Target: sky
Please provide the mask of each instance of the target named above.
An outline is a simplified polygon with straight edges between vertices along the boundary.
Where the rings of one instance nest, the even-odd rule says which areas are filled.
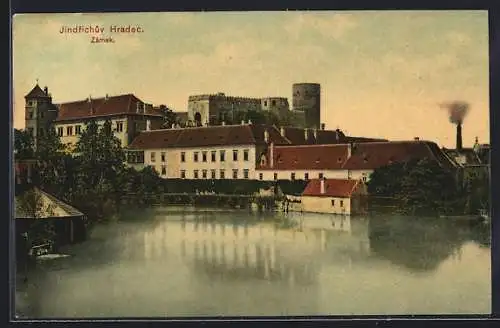
[[[122,94],[132,93],[145,102],[156,105],[165,104],[177,111],[186,111],[189,95],[223,92],[233,96],[258,97],[274,96],[287,97],[292,105],[292,83],[321,83],[321,119],[328,129],[341,128],[347,135],[386,138],[392,140],[410,140],[416,137],[437,142],[440,146],[455,147],[455,126],[449,122],[447,112],[439,104],[455,101],[465,101],[471,106],[463,125],[463,146],[472,146],[476,135],[481,143],[489,143],[489,88],[488,21],[487,11],[284,11],[276,12],[119,13],[99,14],[24,14],[13,16],[13,119],[15,128],[24,128],[24,96],[35,86],[37,78],[41,87],[47,86],[55,103]],[[73,27],[77,25],[104,27],[103,34],[59,33],[62,26]],[[143,33],[112,34],[108,31],[112,25],[142,27]],[[114,38],[114,43],[91,43],[91,35]]]

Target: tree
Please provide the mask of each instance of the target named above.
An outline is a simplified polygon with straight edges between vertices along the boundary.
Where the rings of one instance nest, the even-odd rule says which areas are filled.
[[[159,108],[160,113],[162,114],[163,118],[164,121],[163,126],[167,128],[171,128],[172,125],[178,123],[177,120],[178,119],[177,115],[173,110],[168,107],[164,105],[160,105]]]
[[[30,133],[24,130],[14,129],[14,149],[15,159],[32,159],[34,155],[34,141]]]
[[[421,159],[400,163],[396,163],[376,169],[372,174],[368,183],[368,191],[371,196],[380,197],[389,197],[395,200],[398,212],[409,214],[421,215],[441,213],[448,213],[454,210],[460,210],[459,204],[463,204],[463,200],[457,186],[454,173],[439,166],[436,162],[425,159]]]

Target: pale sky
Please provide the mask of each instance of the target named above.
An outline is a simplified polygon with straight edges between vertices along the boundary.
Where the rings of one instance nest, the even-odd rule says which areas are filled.
[[[387,138],[393,140],[420,138],[434,141],[441,146],[455,147],[455,126],[449,123],[447,113],[439,107],[439,103],[459,100],[469,102],[471,109],[463,124],[463,146],[471,146],[477,135],[481,143],[489,143],[489,93],[488,20],[487,11],[375,11],[325,12],[241,12],[76,14],[32,14],[16,15],[13,20],[13,69],[14,127],[24,128],[24,96],[34,87],[37,78],[41,87],[48,86],[54,102],[64,102],[93,97],[132,93],[147,103],[168,105],[179,111],[186,111],[188,95],[223,92],[228,95],[254,97],[285,96],[291,104],[292,84],[305,82],[320,83],[322,88],[322,120],[329,129],[340,128],[349,135]],[[89,25],[105,27],[104,37],[113,35],[115,43],[91,44],[89,34],[59,34],[61,26]],[[110,25],[130,25],[143,27],[145,33],[112,35],[108,32]]]

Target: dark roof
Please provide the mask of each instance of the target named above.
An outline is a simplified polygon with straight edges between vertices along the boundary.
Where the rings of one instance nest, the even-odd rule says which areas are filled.
[[[31,98],[44,97],[48,97],[48,95],[40,88],[38,84],[36,84],[34,88],[24,97],[27,98]]]
[[[260,165],[257,169],[280,170],[334,170],[338,169],[361,170],[372,170],[396,162],[401,162],[408,161],[412,159],[422,159],[426,158],[435,161],[445,168],[452,168],[456,166],[439,148],[435,143],[424,141],[397,141],[389,142],[372,142],[351,144],[306,145],[294,146],[296,145],[280,146],[275,146],[273,150],[273,165],[271,168],[271,151],[269,146],[266,155],[267,160],[264,165]],[[349,148],[351,146],[351,156],[348,158]]]
[[[58,104],[59,111],[56,121],[62,121],[98,117],[103,116],[129,114],[130,115],[149,115],[161,117],[161,114],[151,106],[146,106],[146,110],[143,112],[142,107],[144,103],[133,94],[125,94],[127,95],[122,95],[83,100]],[[140,106],[141,110],[138,114],[137,110],[137,106]]]
[[[262,125],[255,125],[237,125],[215,126],[187,128],[170,129],[146,131],[141,132],[132,142],[129,146],[130,149],[152,149],[181,147],[185,148],[227,145],[265,144],[264,134],[267,129],[269,136],[269,141],[278,144],[288,144],[288,141],[283,138],[272,126]]]
[[[427,141],[395,141],[391,142],[379,142],[359,143],[354,145],[351,152],[351,156],[344,164],[341,168],[354,170],[371,169],[375,169],[396,162],[402,162],[414,159],[427,159],[435,161],[442,167],[451,168],[455,166],[443,153],[435,143]]]
[[[286,170],[300,170],[323,169],[341,169],[343,164],[347,158],[347,144],[332,144],[328,145],[275,146],[273,150],[273,164],[271,168],[271,154],[270,146],[267,152],[267,160],[265,164],[258,167],[259,169]]]
[[[303,196],[308,196],[341,197],[350,197],[357,187],[361,182],[357,180],[335,179],[324,179],[325,187],[325,192],[323,195],[321,192],[321,179],[314,179],[309,181],[303,193]]]
[[[459,150],[455,149],[448,149],[444,148],[443,150],[446,155],[456,162],[457,162],[457,164],[462,165],[461,163],[458,163],[457,159],[460,156],[465,156],[466,161],[465,165],[478,165],[482,164],[481,160],[476,153],[472,148],[463,148]]]
[[[355,142],[361,142],[388,141],[384,139],[367,138],[355,137],[346,136],[340,129],[333,130],[309,129],[293,127],[284,127],[282,128],[275,128],[279,131],[283,130],[285,138],[289,140],[291,144],[298,145],[323,144],[331,144]]]
[[[85,215],[78,210],[70,205],[65,203],[54,196],[43,191],[37,188],[34,188],[25,192],[33,192],[38,195],[42,206],[39,210],[37,204],[31,204],[23,205],[24,201],[23,200],[24,193],[15,197],[15,215],[16,219],[34,219],[55,218],[59,218],[80,217]],[[38,214],[34,212],[38,210]]]

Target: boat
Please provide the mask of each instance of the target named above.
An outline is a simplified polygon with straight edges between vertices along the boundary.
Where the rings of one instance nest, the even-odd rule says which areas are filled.
[[[46,242],[44,243],[36,244],[32,246],[29,252],[29,256],[33,258],[38,261],[49,260],[53,259],[69,257],[69,255],[65,254],[60,254],[54,253],[54,249],[53,244],[52,242]]]

